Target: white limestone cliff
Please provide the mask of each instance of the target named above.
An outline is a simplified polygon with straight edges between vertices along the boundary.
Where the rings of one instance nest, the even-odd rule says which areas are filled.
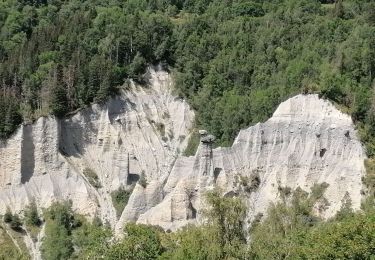
[[[186,102],[172,95],[172,79],[167,72],[150,70],[150,83],[148,87],[142,87],[132,84],[118,97],[110,99],[105,105],[93,105],[64,120],[58,120],[53,117],[41,118],[32,125],[21,126],[14,136],[0,144],[0,215],[9,207],[15,212],[20,212],[34,199],[39,208],[47,208],[55,200],[72,200],[75,211],[88,216],[98,215],[104,222],[108,222],[119,234],[126,220],[158,225],[166,229],[174,230],[190,222],[197,222],[203,205],[203,193],[215,185],[222,188],[228,195],[239,193],[246,194],[250,220],[259,212],[265,212],[269,204],[280,199],[279,187],[301,188],[307,191],[315,184],[325,182],[329,185],[324,195],[330,205],[318,212],[322,217],[330,217],[340,208],[342,199],[348,192],[355,210],[360,206],[362,184],[361,179],[365,172],[364,164],[365,152],[359,140],[351,118],[337,110],[330,102],[321,99],[316,95],[298,95],[282,103],[269,120],[241,131],[231,147],[211,149],[209,144],[201,144],[195,156],[185,157],[181,155],[187,144],[194,120],[194,114]],[[117,219],[110,193],[122,186],[128,189],[134,188],[121,217]],[[260,180],[259,187],[246,193],[240,180],[244,178],[252,179],[255,175]],[[91,169],[99,177],[100,187],[93,187],[83,173],[85,169]],[[147,185],[140,185],[137,181],[144,174]]]
[[[130,188],[143,173],[148,183],[147,191],[152,188],[152,183],[165,173],[169,171],[177,157],[186,148],[194,118],[194,113],[185,101],[172,95],[172,79],[167,72],[150,70],[149,86],[141,87],[132,83],[124,90],[121,96],[111,99],[104,105],[94,105],[78,112],[69,118],[61,120],[50,117],[41,118],[31,125],[21,126],[15,134],[6,141],[0,143],[0,214],[5,213],[7,206],[14,212],[20,213],[33,199],[40,209],[49,207],[54,201],[71,200],[74,208],[78,213],[91,217],[95,215],[115,227],[118,221],[111,197],[111,192],[121,187]],[[142,213],[159,201],[148,191],[142,202],[143,208],[137,208],[134,214],[134,220]],[[97,174],[101,188],[93,187],[83,173],[85,169],[90,169]],[[143,188],[138,184],[135,190]],[[158,193],[159,198],[163,195]]]
[[[280,188],[288,187],[293,190],[299,187],[308,192],[314,184],[326,183],[329,185],[324,194],[327,202],[324,208],[317,209],[316,213],[325,218],[333,216],[340,208],[347,192],[351,199],[353,209],[360,209],[362,183],[361,178],[365,173],[364,160],[366,156],[363,148],[359,140],[351,118],[337,110],[330,102],[321,99],[316,95],[298,95],[282,103],[269,120],[241,131],[230,148],[217,148],[212,150],[202,143],[195,157],[179,157],[174,166],[163,189],[165,197],[161,203],[140,216],[137,222],[159,225],[166,229],[173,230],[184,225],[189,221],[194,221],[191,215],[202,208],[202,192],[215,185],[220,187],[230,195],[244,191],[239,179],[246,177],[250,180],[254,176],[258,176],[260,184],[254,191],[245,193],[249,210],[248,216],[251,221],[258,213],[265,213],[270,203],[280,200]]]

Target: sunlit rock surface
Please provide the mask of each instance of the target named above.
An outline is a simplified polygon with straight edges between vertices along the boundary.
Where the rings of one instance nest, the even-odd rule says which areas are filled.
[[[139,215],[162,200],[161,188],[153,184],[170,171],[176,159],[184,150],[188,141],[194,118],[194,113],[185,101],[172,95],[172,80],[168,72],[149,70],[149,85],[141,87],[131,83],[121,96],[111,99],[104,105],[96,105],[78,112],[65,120],[58,120],[54,118],[40,118],[35,124],[20,127],[13,137],[0,144],[0,213],[4,213],[8,205],[14,213],[20,211],[34,199],[40,208],[47,208],[55,200],[71,200],[76,211],[82,214],[92,216],[96,215],[113,226],[118,222],[111,198],[110,193],[122,186],[128,188],[133,186],[142,174],[149,184],[145,191],[139,184],[135,188],[134,196],[143,196],[139,206],[134,205],[133,213],[129,212],[129,218],[136,220]],[[99,178],[100,188],[93,187],[83,173],[85,169],[91,169]]]
[[[282,103],[269,120],[240,131],[232,146],[227,148],[215,148],[211,142],[201,143],[195,156],[187,157],[182,156],[193,127],[194,114],[186,102],[172,95],[172,79],[168,73],[150,69],[148,87],[141,87],[131,83],[121,95],[108,101],[105,105],[96,105],[82,110],[67,119],[41,118],[32,125],[23,126],[8,140],[0,144],[0,215],[8,207],[15,212],[20,212],[34,199],[39,208],[46,208],[56,200],[71,200],[76,211],[87,216],[98,216],[113,227],[118,235],[126,221],[158,225],[166,229],[174,230],[187,224],[199,221],[204,203],[203,193],[217,185],[229,196],[240,194],[245,197],[249,208],[248,216],[250,221],[256,214],[265,212],[270,203],[280,200],[280,188],[288,187],[292,189],[299,187],[307,191],[315,184],[325,182],[329,185],[324,194],[326,201],[324,207],[317,207],[316,212],[327,219],[340,209],[344,197],[350,196],[353,208],[357,210],[360,206],[362,184],[361,179],[365,172],[364,164],[365,152],[359,140],[351,118],[337,110],[330,102],[320,99],[315,95],[298,95]],[[121,186],[133,191],[121,216],[117,218],[110,194]],[[83,173],[87,168],[98,176],[100,186],[94,187]],[[258,185],[243,184],[255,178]]]
[[[160,225],[167,229],[174,229],[194,220],[193,216],[202,209],[202,192],[216,184],[229,194],[241,194],[246,196],[249,209],[248,215],[250,220],[258,213],[264,213],[271,202],[279,201],[281,195],[279,190],[288,187],[293,190],[299,187],[308,192],[314,184],[326,183],[329,185],[324,194],[326,200],[325,204],[318,208],[316,213],[325,218],[333,216],[340,208],[346,194],[350,196],[354,210],[360,208],[362,183],[361,178],[365,173],[364,163],[365,153],[350,117],[340,112],[329,102],[318,98],[318,95],[298,95],[282,103],[268,121],[250,127],[241,131],[231,147],[210,149],[209,145],[201,144],[195,157],[179,157],[166,181],[163,189],[164,199],[159,205],[140,215],[138,222]],[[256,177],[261,181],[257,187],[251,187],[250,183],[245,187],[242,180],[250,180]]]

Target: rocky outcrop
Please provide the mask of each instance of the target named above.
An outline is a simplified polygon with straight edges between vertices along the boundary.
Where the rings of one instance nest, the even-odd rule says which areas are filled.
[[[203,193],[215,186],[221,187],[228,195],[242,194],[247,197],[250,221],[257,213],[265,212],[269,204],[280,199],[280,192],[287,187],[294,189],[299,187],[309,192],[314,184],[325,182],[329,185],[325,192],[326,201],[324,207],[317,207],[317,213],[326,218],[332,216],[341,206],[341,201],[349,196],[355,209],[360,206],[362,184],[361,179],[365,172],[364,163],[365,153],[359,140],[351,118],[337,110],[330,102],[321,99],[316,95],[298,95],[282,103],[269,120],[250,127],[241,131],[231,147],[225,148],[214,148],[213,139],[202,131],[202,141],[195,156],[185,157],[181,155],[187,144],[195,116],[187,103],[172,94],[172,79],[166,72],[151,70],[149,87],[141,87],[131,83],[121,95],[108,101],[105,105],[93,105],[66,119],[42,118],[33,124],[22,126],[13,137],[0,145],[0,213],[5,212],[7,205],[14,211],[20,212],[31,200],[35,200],[39,208],[47,208],[54,200],[72,200],[74,210],[88,216],[97,215],[119,232],[126,221],[159,225],[166,229],[174,230],[188,223],[198,221],[204,204]],[[118,220],[110,194],[121,186],[133,191],[128,202]],[[93,175],[98,176],[95,185],[90,179]]]
[[[155,184],[165,173],[169,172],[179,154],[183,151],[187,143],[194,118],[194,114],[185,101],[172,95],[172,79],[166,72],[149,70],[149,85],[141,87],[133,83],[126,87],[121,96],[111,99],[104,105],[97,105],[84,109],[67,119],[60,120],[50,117],[40,118],[35,124],[22,126],[13,137],[0,145],[0,213],[5,212],[7,206],[19,213],[33,199],[40,208],[46,208],[55,200],[72,200],[75,211],[88,216],[96,215],[113,226],[118,222],[110,194],[122,186],[130,189],[142,174],[149,184],[146,189],[139,185],[134,190],[142,190],[142,206],[135,209],[130,219],[136,220],[139,215],[156,204],[163,196]],[[96,188],[84,173],[88,170],[97,176],[99,184]]]
[[[326,199],[325,204],[317,208],[317,213],[326,218],[333,216],[340,208],[343,200],[350,198],[354,209],[359,209],[360,205],[362,185],[361,179],[365,172],[364,163],[365,153],[359,140],[351,118],[337,110],[330,102],[321,99],[316,95],[298,95],[282,103],[269,120],[241,131],[231,147],[211,149],[211,144],[206,142],[201,144],[195,157],[179,157],[174,166],[163,188],[164,199],[155,207],[140,215],[138,222],[159,225],[167,229],[174,229],[184,225],[189,221],[195,221],[193,215],[202,208],[202,192],[214,185],[221,187],[228,195],[241,193],[246,196],[249,210],[248,215],[250,220],[258,214],[266,211],[270,203],[279,200],[283,189],[288,188],[292,190],[299,187],[308,192],[314,184],[326,183],[329,185],[324,194]]]

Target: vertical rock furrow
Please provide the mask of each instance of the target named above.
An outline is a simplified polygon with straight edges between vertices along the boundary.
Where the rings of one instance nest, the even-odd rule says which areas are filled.
[[[330,217],[340,208],[342,199],[347,192],[352,200],[353,208],[358,209],[360,205],[362,184],[361,179],[365,172],[364,163],[366,156],[350,117],[340,112],[329,102],[321,99],[316,95],[298,95],[282,103],[268,121],[241,130],[231,147],[211,149],[206,143],[200,145],[195,156],[185,157],[181,155],[187,144],[195,116],[186,102],[172,95],[172,80],[168,73],[150,69],[149,87],[145,88],[132,84],[119,96],[102,105],[93,105],[64,120],[58,120],[51,117],[41,118],[32,125],[22,126],[8,141],[0,143],[0,215],[8,206],[18,213],[34,198],[39,208],[48,207],[53,201],[72,199],[74,210],[88,216],[98,215],[120,233],[125,221],[153,224],[173,230],[189,223],[199,222],[204,204],[204,193],[216,185],[229,195],[245,195],[249,208],[248,216],[250,220],[258,213],[265,212],[269,204],[280,199],[280,187],[301,188],[309,192],[313,184],[325,182],[329,185],[324,195],[331,205],[319,213],[324,217]],[[133,191],[118,220],[110,194],[121,187]],[[255,177],[260,182],[253,186],[245,181]],[[95,184],[93,178],[100,182]]]
[[[352,200],[353,209],[360,209],[362,183],[360,178],[365,174],[364,161],[366,157],[364,150],[358,138],[351,118],[337,110],[330,102],[321,99],[316,95],[299,95],[282,103],[269,120],[241,131],[237,137],[232,147],[213,149],[213,162],[215,169],[221,169],[219,174],[216,178],[216,184],[229,193],[244,193],[248,198],[249,210],[248,215],[250,220],[259,212],[265,213],[270,203],[278,201],[281,195],[279,189],[287,187],[294,189],[299,187],[309,192],[313,185],[325,182],[329,185],[324,195],[329,202],[329,206],[319,214],[323,217],[327,218],[333,215],[341,206],[341,200],[348,192]],[[215,170],[208,173],[202,167],[206,161],[205,150],[202,144],[194,159],[186,158],[179,158],[169,177],[167,184],[168,194],[161,203],[139,216],[138,222],[145,223],[157,224],[167,229],[176,229],[190,222],[189,218],[176,217],[169,221],[166,217],[178,209],[182,212],[184,208],[188,211],[185,201],[181,200],[181,193],[192,185],[197,187],[195,205],[199,209],[205,206],[202,204],[204,192],[212,188],[211,176],[215,174]],[[259,175],[260,182],[257,187],[241,187],[240,176],[251,178],[255,175]],[[187,165],[195,159],[195,167]]]

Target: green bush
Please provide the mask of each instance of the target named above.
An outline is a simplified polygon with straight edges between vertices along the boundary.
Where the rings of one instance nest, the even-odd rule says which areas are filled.
[[[14,230],[15,231],[21,231],[22,229],[22,222],[19,216],[17,215],[19,214],[14,214],[12,217],[10,222],[9,223],[10,228]]]
[[[124,187],[120,187],[119,189],[112,192],[111,194],[112,202],[116,211],[117,218],[119,218],[121,215],[128,202],[129,199],[132,192],[132,190],[125,190],[125,188]]]
[[[41,220],[38,213],[37,206],[34,200],[25,208],[24,216],[26,225],[33,226],[40,226],[41,224]]]
[[[72,254],[74,250],[72,240],[70,236],[70,230],[56,220],[51,219],[47,221],[45,229],[45,236],[41,247],[41,251],[43,259],[48,260],[62,260],[69,259]]]
[[[72,241],[74,245],[75,251],[72,259],[103,259],[103,255],[105,255],[111,244],[112,235],[113,235],[110,228],[102,225],[99,221],[94,219],[93,223],[89,223],[88,221],[84,221],[81,227],[80,227],[72,231]]]
[[[124,232],[125,236],[121,242],[115,244],[109,249],[104,258],[109,260],[126,259],[149,260],[156,259],[160,256],[163,251],[163,249],[159,235],[159,231],[156,228],[144,225],[138,225],[130,223],[125,226]]]
[[[240,182],[241,184],[244,188],[245,192],[250,193],[254,192],[258,189],[261,182],[260,177],[258,173],[253,173],[255,174],[250,175],[250,177],[240,175]]]
[[[10,223],[12,219],[13,216],[11,212],[9,207],[7,207],[6,212],[3,217],[4,222],[6,223]]]
[[[6,213],[5,213],[3,218],[4,222],[8,224],[10,228],[17,232],[22,231],[22,224],[23,224],[18,214],[12,214],[9,208],[7,208]]]
[[[100,181],[99,177],[98,176],[95,171],[89,168],[85,168],[83,171],[83,174],[87,179],[91,185],[97,189],[102,187]]]
[[[46,210],[45,215],[46,222],[45,225],[45,235],[41,248],[42,258],[48,260],[59,260],[68,259],[73,254],[74,250],[72,239],[71,235],[73,230],[81,226],[81,221],[77,218],[75,216],[72,209],[72,204],[69,200],[68,202],[55,202]]]

